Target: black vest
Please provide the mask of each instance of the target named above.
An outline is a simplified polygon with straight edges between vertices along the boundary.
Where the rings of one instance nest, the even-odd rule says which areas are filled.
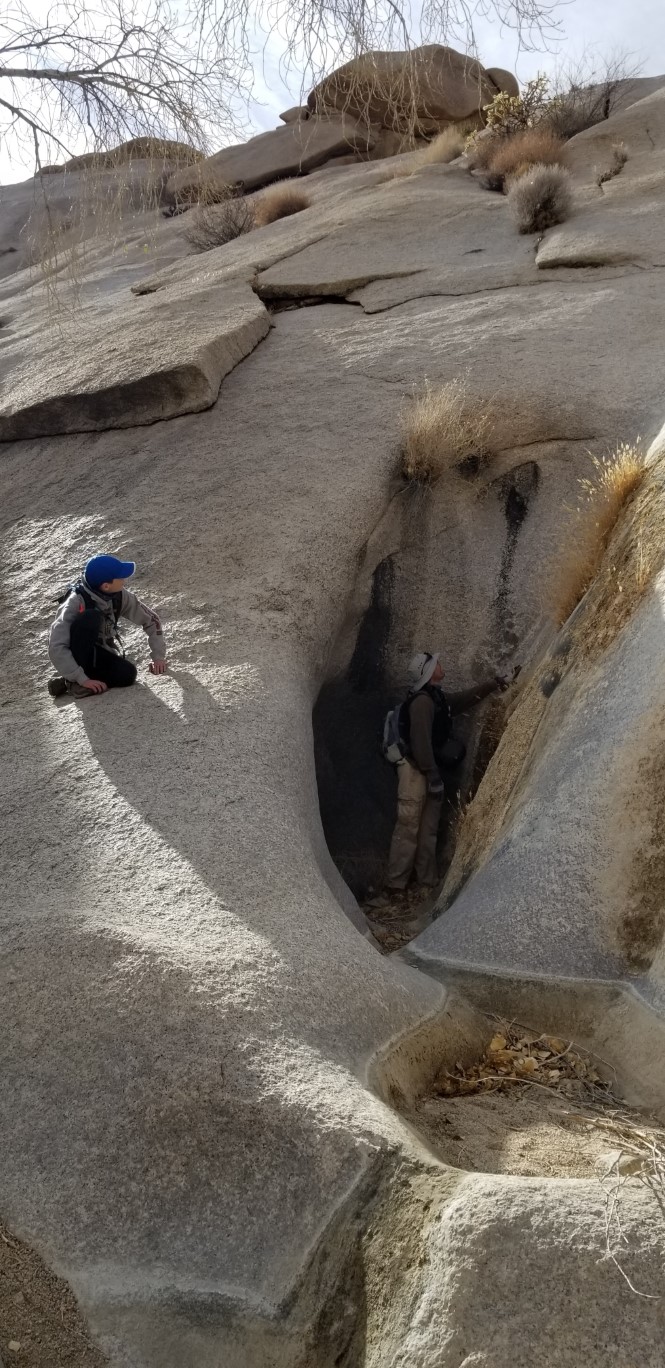
[[[452,729],[452,716],[449,704],[442,690],[435,686],[425,685],[422,689],[408,696],[400,711],[400,733],[408,749],[410,738],[410,705],[416,697],[424,693],[432,700],[435,706],[435,710],[432,728],[432,747],[436,758],[450,736]]]

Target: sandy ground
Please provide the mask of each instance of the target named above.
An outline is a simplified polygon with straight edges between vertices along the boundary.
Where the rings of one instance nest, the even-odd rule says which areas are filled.
[[[514,1089],[454,1098],[432,1097],[420,1101],[409,1118],[440,1156],[456,1167],[474,1171],[548,1177],[600,1177],[608,1171],[617,1154],[617,1140],[599,1116],[589,1128],[570,1118],[574,1108],[554,1090],[550,1098],[542,1088],[517,1085]]]
[[[108,1361],[89,1339],[84,1322],[73,1295],[67,1284],[50,1271],[38,1255],[0,1224],[0,1364],[5,1368],[60,1368],[102,1368]]]

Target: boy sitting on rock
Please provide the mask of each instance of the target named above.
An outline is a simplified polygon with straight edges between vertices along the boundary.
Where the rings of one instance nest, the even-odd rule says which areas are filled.
[[[165,644],[160,621],[157,615],[123,585],[135,573],[135,563],[122,561],[113,555],[97,555],[87,562],[82,579],[72,586],[52,626],[49,641],[49,656],[60,677],[48,681],[50,695],[56,697],[68,692],[79,699],[100,694],[111,688],[131,685],[137,677],[137,667],[125,657],[117,627],[118,617],[124,617],[134,624],[142,626],[148,637],[152,658],[149,669],[156,674],[164,673],[167,667]]]

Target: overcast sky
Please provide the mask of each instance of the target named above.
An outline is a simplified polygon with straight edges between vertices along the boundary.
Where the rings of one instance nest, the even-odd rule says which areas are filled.
[[[642,75],[665,74],[665,4],[662,0],[582,0],[571,0],[561,6],[559,13],[562,25],[562,38],[547,52],[518,52],[514,33],[482,20],[476,22],[475,27],[479,57],[486,66],[500,66],[514,71],[522,82],[540,71],[552,71],[558,66],[586,55],[588,61],[602,66],[602,58],[622,53],[638,66]],[[299,82],[294,78],[290,90],[284,86],[277,69],[278,53],[269,48],[256,64],[255,99],[249,111],[248,135],[275,127],[281,110],[300,99]],[[21,180],[31,174],[32,168],[28,153],[24,162],[11,160],[7,149],[0,146],[0,184]],[[40,0],[31,5],[27,6],[36,12]]]
[[[515,34],[483,20],[474,23],[480,60],[487,66],[500,66],[514,71],[523,82],[541,71],[553,71],[560,65],[586,57],[590,65],[602,66],[602,58],[625,53],[629,61],[639,67],[641,76],[665,74],[665,0],[592,0],[572,0],[561,5],[559,14],[563,36],[546,52],[518,52]],[[292,91],[284,89],[269,51],[264,62],[258,62],[256,69],[256,102],[251,113],[257,129],[266,130],[275,126],[275,115],[300,96],[295,82]]]

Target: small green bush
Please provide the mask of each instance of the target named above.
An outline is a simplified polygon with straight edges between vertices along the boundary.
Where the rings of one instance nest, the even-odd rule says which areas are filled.
[[[499,92],[488,106],[484,107],[486,126],[500,137],[505,137],[523,130],[533,128],[544,116],[550,104],[549,92],[550,86],[549,79],[540,73],[537,77],[527,82],[519,96],[512,96],[504,92]]]

